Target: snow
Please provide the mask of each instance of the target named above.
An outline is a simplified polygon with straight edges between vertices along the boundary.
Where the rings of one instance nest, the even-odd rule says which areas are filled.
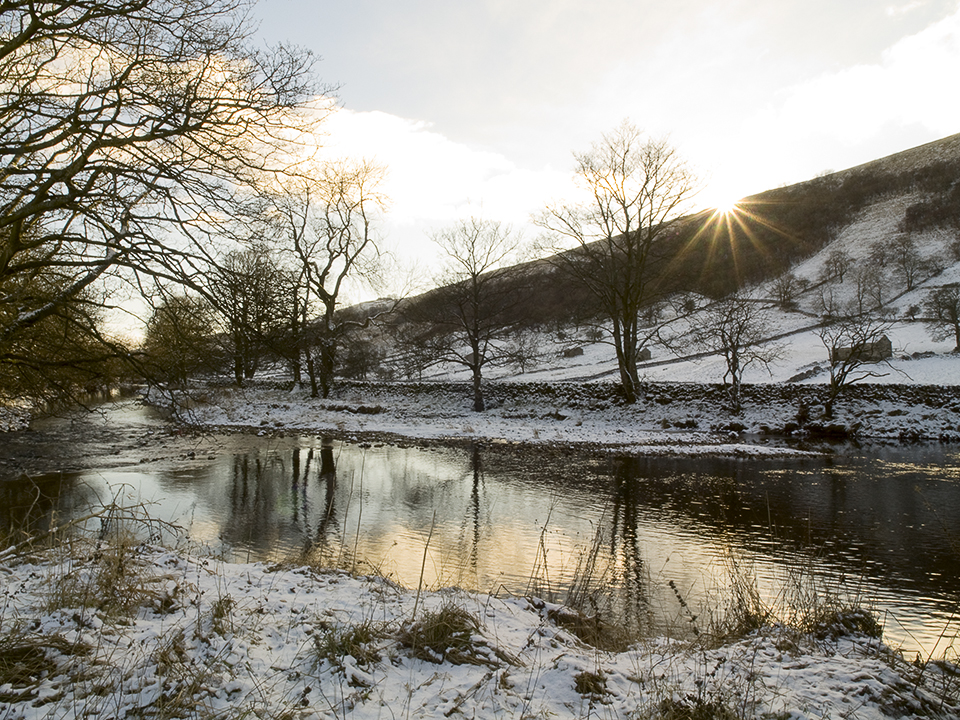
[[[814,384],[784,385],[768,384],[746,389],[743,412],[734,416],[728,410],[723,386],[703,386],[690,383],[652,383],[638,403],[629,406],[618,400],[613,382],[533,384],[496,382],[487,386],[488,410],[474,412],[468,384],[413,384],[339,383],[328,400],[311,398],[305,389],[287,390],[272,382],[253,383],[247,388],[205,388],[194,391],[181,415],[188,424],[227,429],[248,429],[259,433],[296,432],[317,434],[348,440],[410,440],[461,443],[473,441],[565,445],[624,454],[715,455],[788,455],[809,452],[796,448],[796,442],[765,434],[765,428],[781,429],[794,420],[801,406],[796,393],[808,393],[814,400],[825,392]],[[879,378],[871,385],[855,386],[838,402],[832,423],[859,427],[859,438],[898,441],[904,438],[960,438],[960,387],[909,383],[889,387]],[[912,379],[943,380],[952,358],[902,361]]]
[[[18,627],[10,642],[47,644],[48,669],[26,682],[0,684],[0,716],[8,720],[77,717],[119,718],[166,712],[171,716],[278,716],[302,718],[464,717],[655,718],[669,708],[714,709],[712,716],[818,718],[957,717],[956,678],[945,664],[912,665],[873,638],[855,633],[804,635],[777,625],[721,642],[705,637],[693,643],[651,638],[618,650],[600,650],[581,641],[558,621],[557,607],[532,598],[490,596],[443,588],[419,595],[378,577],[353,577],[341,571],[219,562],[212,558],[143,545],[127,550],[151,598],[125,615],[69,604],[50,611],[45,600],[66,581],[65,567],[43,555],[0,566],[4,576],[3,628]],[[447,606],[465,611],[477,623],[457,664],[443,648],[417,653],[403,641],[415,621],[424,622]],[[95,577],[98,560],[95,555],[72,562],[69,577]],[[371,639],[352,645],[336,642],[358,627],[372,629]]]
[[[0,433],[26,429],[29,425],[31,417],[30,413],[25,409],[0,405]]]

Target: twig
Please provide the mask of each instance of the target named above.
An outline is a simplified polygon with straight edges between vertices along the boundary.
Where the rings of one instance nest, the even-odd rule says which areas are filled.
[[[359,486],[360,505],[359,507],[353,555],[353,564],[351,573],[355,575],[356,571],[357,557],[360,530],[360,526],[362,518],[363,496],[363,479],[366,451],[362,453],[360,475]]]
[[[100,517],[112,509],[108,507],[103,508],[84,516],[69,521],[47,530],[41,534],[30,538],[0,551],[0,562],[13,555],[23,549],[43,539],[67,529],[72,526],[83,523],[89,520]]]
[[[436,510],[434,510],[430,529],[424,549],[420,575],[413,613],[413,619],[415,620],[416,616],[422,589],[428,550],[435,526]]]

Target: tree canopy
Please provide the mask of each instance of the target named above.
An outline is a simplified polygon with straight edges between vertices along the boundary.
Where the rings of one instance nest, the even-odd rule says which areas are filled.
[[[94,290],[108,277],[121,278],[140,287],[157,280],[196,285],[212,255],[207,240],[234,208],[243,188],[258,182],[264,171],[281,166],[289,160],[283,149],[302,106],[316,91],[309,53],[283,47],[265,51],[252,47],[245,0],[63,0],[39,3],[24,1],[5,2],[0,10],[0,365],[11,366],[30,356],[39,369],[46,359],[51,377],[75,355],[67,344],[54,356],[34,343],[38,325],[67,325],[108,352],[112,344],[99,330],[93,313],[80,312],[97,296]]]

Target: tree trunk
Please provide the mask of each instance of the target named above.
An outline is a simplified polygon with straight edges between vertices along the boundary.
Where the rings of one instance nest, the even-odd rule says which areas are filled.
[[[298,349],[295,353],[293,358],[290,363],[293,377],[294,387],[300,387],[302,383],[302,365],[299,351]]]
[[[625,400],[628,404],[635,404],[638,398],[637,391],[637,386],[624,364],[621,361],[619,370],[622,389]]]
[[[731,410],[733,414],[739,415],[742,409],[741,396],[741,375],[738,348],[731,348],[729,358],[728,367],[731,378]]]
[[[311,397],[315,398],[319,397],[319,392],[316,368],[312,352],[308,350],[306,352],[307,366],[307,370],[310,381],[311,391]]]
[[[832,419],[834,416],[834,404],[840,393],[842,386],[831,377],[831,382],[829,387],[828,396],[824,404],[824,413],[823,415],[825,419]]]
[[[234,370],[234,375],[235,381],[238,387],[243,387],[244,383],[243,360],[239,353],[235,353],[233,358]]]
[[[320,351],[320,362],[319,377],[321,394],[324,399],[328,398],[332,386],[335,367],[335,345],[332,340],[328,339],[321,342]]]
[[[472,367],[473,373],[473,410],[477,412],[481,412],[485,410],[485,406],[483,398],[481,384],[482,378],[479,363],[478,363]]]
[[[622,359],[620,365],[620,376],[626,402],[630,404],[636,403],[639,398],[640,381],[635,348],[625,347],[622,354]]]
[[[638,398],[639,377],[636,362],[636,352],[631,353],[627,345],[624,331],[619,322],[615,320],[613,331],[614,342],[620,377],[621,385],[625,400],[629,404],[634,404]]]

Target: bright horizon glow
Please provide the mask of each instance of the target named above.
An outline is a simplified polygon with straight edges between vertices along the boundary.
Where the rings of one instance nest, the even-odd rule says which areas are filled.
[[[729,196],[719,196],[717,200],[714,201],[714,210],[716,215],[725,216],[737,211],[740,202],[742,198],[727,195]]]

